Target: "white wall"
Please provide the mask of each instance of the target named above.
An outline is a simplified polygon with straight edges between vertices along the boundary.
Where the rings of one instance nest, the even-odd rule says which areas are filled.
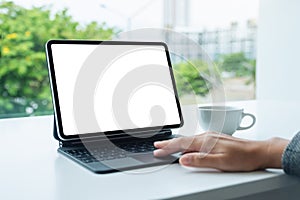
[[[300,0],[260,0],[259,24],[258,33],[257,76],[257,99],[268,99],[289,100],[293,99],[300,100]]]

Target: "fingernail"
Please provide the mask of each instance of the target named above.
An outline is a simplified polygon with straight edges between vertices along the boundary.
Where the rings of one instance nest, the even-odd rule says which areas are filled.
[[[153,153],[154,155],[158,155],[159,154],[161,150],[159,149],[157,149],[153,151]]]
[[[154,146],[159,147],[163,146],[165,142],[166,141],[156,141],[155,143],[154,141]]]
[[[191,163],[191,157],[189,156],[183,156],[181,160],[182,164],[187,165]]]

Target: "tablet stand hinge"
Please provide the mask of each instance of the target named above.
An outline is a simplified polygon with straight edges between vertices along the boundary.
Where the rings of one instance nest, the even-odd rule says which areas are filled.
[[[59,147],[73,147],[84,146],[85,144],[101,142],[105,142],[105,141],[109,140],[112,142],[120,140],[128,141],[139,140],[143,140],[147,139],[152,140],[159,138],[164,138],[172,135],[172,131],[169,129],[164,129],[155,134],[149,132],[149,137],[144,137],[146,136],[148,136],[144,133],[143,137],[137,137],[138,135],[138,133],[136,137],[132,135],[124,134],[121,137],[120,135],[116,136],[110,136],[95,138],[80,139],[76,140],[68,141],[60,141],[59,143]]]

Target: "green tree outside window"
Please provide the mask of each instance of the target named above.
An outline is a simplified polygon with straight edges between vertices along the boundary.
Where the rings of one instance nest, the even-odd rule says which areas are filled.
[[[110,39],[117,30],[106,26],[106,24],[100,24],[92,22],[83,26],[76,22],[72,18],[65,9],[56,13],[51,13],[50,9],[46,7],[35,7],[28,9],[17,5],[12,2],[0,1],[0,88],[0,118],[35,115],[52,114],[52,109],[51,96],[50,92],[48,74],[45,55],[45,43],[50,39],[89,39],[106,40]]]

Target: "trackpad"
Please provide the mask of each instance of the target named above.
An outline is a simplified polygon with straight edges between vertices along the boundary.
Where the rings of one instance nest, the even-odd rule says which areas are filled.
[[[177,159],[171,156],[164,157],[162,158],[158,158],[154,157],[152,153],[150,154],[143,154],[133,155],[132,157],[139,161],[143,162],[144,163],[156,163],[168,161],[172,161],[171,162],[176,160]]]
[[[117,169],[120,168],[132,167],[137,166],[143,164],[143,162],[142,162],[130,157],[126,158],[116,159],[112,160],[102,161],[103,164],[111,168]]]

